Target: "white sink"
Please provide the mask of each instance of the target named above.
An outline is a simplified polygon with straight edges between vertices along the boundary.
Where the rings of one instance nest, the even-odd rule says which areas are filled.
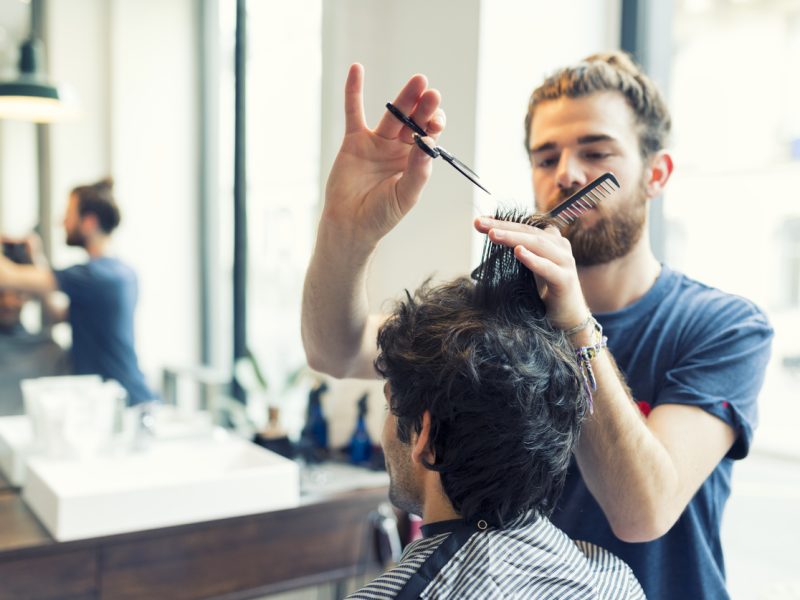
[[[390,482],[389,476],[386,471],[372,471],[366,468],[331,462],[327,462],[320,465],[309,465],[302,471],[300,482],[301,494],[309,497],[326,495],[361,489],[367,489],[381,487],[388,487]]]
[[[35,456],[69,455],[73,456],[82,454],[61,439],[61,444],[47,443],[35,439],[31,418],[26,415],[14,416],[0,417],[0,468],[13,486],[22,487],[25,481],[25,465],[28,458]],[[158,405],[153,408],[155,418],[151,435],[156,441],[166,441],[210,438],[214,429],[210,413],[203,411],[191,413],[182,413],[172,406]],[[118,454],[136,445],[136,430],[139,414],[137,407],[126,408],[122,417],[123,430],[110,439],[100,444],[94,453],[99,454]],[[79,439],[88,437],[87,432],[83,431],[73,437]]]
[[[0,417],[0,468],[10,483],[17,488],[22,486],[25,476],[25,459],[34,453],[35,447],[30,419],[26,415]]]
[[[60,541],[81,539],[237,516],[296,506],[299,501],[299,471],[295,463],[242,439],[226,435],[218,435],[212,440],[183,440],[155,442],[144,452],[112,457],[100,457],[69,461],[38,457],[29,458],[23,497],[54,538]]]

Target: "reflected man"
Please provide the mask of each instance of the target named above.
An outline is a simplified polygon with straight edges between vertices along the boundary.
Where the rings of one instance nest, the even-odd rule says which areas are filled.
[[[69,310],[59,317],[70,322],[72,333],[71,360],[74,374],[98,374],[104,378],[117,380],[126,390],[131,405],[153,400],[155,395],[148,387],[138,365],[134,341],[134,313],[138,298],[138,282],[135,272],[127,265],[110,254],[111,235],[120,222],[120,213],[114,198],[112,180],[106,179],[94,184],[76,187],[70,195],[64,219],[67,245],[83,248],[89,256],[88,262],[60,270],[31,265],[18,265],[6,259],[0,259],[0,286],[21,291],[43,294],[60,290],[69,298]]]

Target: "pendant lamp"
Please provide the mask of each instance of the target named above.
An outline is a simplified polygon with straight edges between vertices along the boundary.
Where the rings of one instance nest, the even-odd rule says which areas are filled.
[[[22,43],[20,49],[19,72],[18,79],[0,82],[0,119],[9,119],[46,123],[64,119],[68,113],[64,100],[64,90],[52,84],[39,70],[42,54],[42,45],[39,40],[31,38]]]

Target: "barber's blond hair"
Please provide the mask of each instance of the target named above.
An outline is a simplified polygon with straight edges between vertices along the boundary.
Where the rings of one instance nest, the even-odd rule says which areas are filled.
[[[666,146],[671,128],[671,119],[665,100],[655,84],[627,54],[619,51],[595,54],[574,65],[561,68],[547,78],[531,95],[525,122],[525,151],[530,152],[530,128],[536,108],[540,103],[564,97],[577,98],[605,91],[613,91],[621,93],[633,111],[639,130],[640,151],[643,158],[648,158]]]

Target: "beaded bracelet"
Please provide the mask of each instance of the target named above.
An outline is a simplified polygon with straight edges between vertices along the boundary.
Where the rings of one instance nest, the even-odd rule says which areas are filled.
[[[576,356],[578,359],[579,366],[588,396],[590,414],[593,414],[593,401],[592,392],[597,390],[597,386],[596,379],[592,368],[591,361],[600,354],[603,349],[607,347],[607,337],[601,335],[600,341],[593,345],[581,347],[575,350]]]

